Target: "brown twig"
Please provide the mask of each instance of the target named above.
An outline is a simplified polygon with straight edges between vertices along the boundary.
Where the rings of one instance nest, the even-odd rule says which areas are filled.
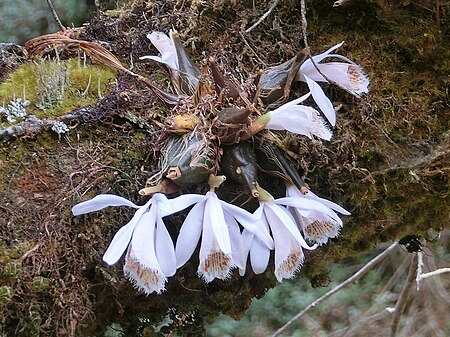
[[[41,243],[37,243],[39,244],[36,244],[33,248],[29,250],[24,254],[22,255],[20,259],[22,262],[32,254],[40,248],[41,248]]]
[[[304,45],[308,52],[308,56],[311,57],[310,55],[308,42],[307,39],[307,28],[306,11],[306,7],[305,0],[301,0],[301,16],[302,30]]]
[[[267,65],[259,56],[257,52],[252,48],[244,36],[240,31],[239,34],[245,44],[255,56],[258,60],[262,64],[265,66]]]
[[[51,0],[47,0],[47,3],[51,11],[54,18],[63,32],[64,30],[65,32],[66,28],[62,23],[55,9]]]
[[[371,260],[352,276],[313,302],[300,312],[291,319],[274,333],[270,337],[274,337],[278,336],[293,324],[297,320],[306,314],[310,310],[329,297],[333,295],[340,290],[345,287],[357,280],[363,276],[385,257],[395,248],[396,248],[398,243],[396,241],[392,244],[381,253]]]
[[[406,306],[407,301],[409,297],[410,292],[413,282],[415,278],[417,267],[417,263],[418,259],[417,254],[414,254],[411,260],[409,269],[406,281],[404,286],[400,294],[395,306],[394,315],[391,326],[390,337],[395,337],[397,332],[399,322],[402,314]]]
[[[273,10],[277,5],[279,1],[280,0],[275,0],[271,6],[259,19],[259,20],[250,27],[244,32],[249,33],[255,28],[269,16]]]

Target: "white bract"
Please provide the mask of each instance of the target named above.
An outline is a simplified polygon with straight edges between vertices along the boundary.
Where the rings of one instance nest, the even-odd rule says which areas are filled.
[[[154,292],[159,293],[163,292],[167,277],[174,275],[176,268],[175,253],[172,240],[161,218],[179,210],[176,203],[168,199],[162,194],[156,193],[145,205],[139,206],[122,197],[109,194],[99,195],[90,200],[75,205],[72,209],[74,216],[100,210],[109,206],[129,206],[137,209],[132,219],[117,232],[104,255],[103,260],[110,265],[114,265],[129,247],[125,258],[124,273],[138,289],[147,294]]]
[[[332,54],[333,51],[342,46],[344,42],[341,42],[323,53],[312,57],[317,68],[314,65],[311,59],[307,59],[301,66],[296,79],[301,81],[306,82],[315,101],[330,123],[334,126],[336,122],[336,117],[334,108],[331,102],[326,96],[322,89],[316,82],[328,82],[328,80],[338,85],[352,94],[359,97],[362,94],[368,92],[369,80],[367,76],[363,71],[361,67],[342,55]],[[337,58],[346,62],[332,62],[320,63],[327,58]]]
[[[216,278],[225,280],[229,277],[231,268],[237,267],[241,269],[245,267],[245,260],[243,244],[238,222],[251,233],[256,236],[267,249],[273,248],[273,242],[268,232],[256,225],[257,219],[250,213],[234,205],[226,203],[218,198],[215,192],[210,191],[198,201],[199,195],[183,195],[178,198],[196,198],[191,204],[196,203],[187,216],[180,230],[175,249],[177,263],[177,267],[183,266],[191,257],[201,236],[201,242],[198,273],[207,283]]]
[[[311,249],[315,249],[317,246],[308,246],[301,234],[291,214],[284,207],[280,205],[280,200],[261,201],[260,206],[254,213],[260,221],[258,225],[263,227],[266,231],[270,228],[274,240],[275,258],[275,276],[280,283],[284,278],[292,278],[301,267],[304,260],[304,256],[302,248]],[[270,252],[269,248],[262,245],[259,239],[254,237],[254,235],[244,229],[243,235],[245,244],[245,252],[250,254],[250,260],[253,271],[257,274],[261,273],[265,271],[269,262]],[[243,269],[241,269],[241,274],[243,273]]]
[[[284,104],[276,109],[265,114],[259,118],[256,122],[257,123],[265,124],[265,128],[273,130],[285,130],[294,133],[307,136],[311,139],[313,135],[326,140],[330,140],[332,136],[332,133],[329,129],[317,110],[313,108],[298,104],[305,100],[310,96],[310,92],[301,97]]]
[[[298,223],[306,238],[319,244],[325,244],[329,238],[333,238],[337,236],[343,225],[342,221],[336,213],[338,212],[344,215],[351,215],[348,211],[333,202],[319,197],[309,190],[305,195],[298,188],[293,185],[288,185],[286,191],[287,198],[285,198],[284,205],[289,206],[288,208],[297,220]]]

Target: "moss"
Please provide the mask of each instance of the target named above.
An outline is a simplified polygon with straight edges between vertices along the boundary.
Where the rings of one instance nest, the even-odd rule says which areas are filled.
[[[115,77],[115,72],[106,67],[87,64],[83,64],[82,59],[58,60],[51,60],[25,63],[19,67],[6,78],[0,85],[0,103],[4,106],[16,98],[22,98],[30,101],[31,103],[26,110],[29,115],[34,115],[41,119],[60,116],[78,108],[88,105],[97,103],[110,89],[111,84]],[[44,76],[51,77],[67,70],[67,77],[64,82],[58,81],[49,89],[51,95],[56,95],[56,91],[63,89],[63,96],[55,102],[47,102],[48,108],[43,108],[39,102],[46,84],[50,83],[49,79],[41,78]],[[1,121],[0,127],[5,128],[10,124],[5,121]]]
[[[3,285],[4,286],[0,286],[0,309],[3,306],[7,305],[12,300],[13,296],[13,291],[11,287]]]

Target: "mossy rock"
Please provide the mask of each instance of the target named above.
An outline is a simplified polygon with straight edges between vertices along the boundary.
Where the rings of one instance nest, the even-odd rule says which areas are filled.
[[[70,212],[72,205],[101,193],[114,193],[142,203],[146,200],[137,194],[157,164],[151,152],[158,144],[154,121],[164,116],[166,110],[145,87],[126,75],[117,74],[117,83],[100,99],[93,85],[89,103],[76,96],[74,101],[63,99],[61,109],[36,113],[41,118],[64,115],[84,105],[94,105],[88,114],[72,121],[70,132],[61,137],[51,132],[3,140],[0,149],[0,240],[0,260],[7,270],[0,273],[2,332],[7,335],[33,336],[37,331],[50,336],[102,336],[110,327],[119,326],[125,335],[166,335],[175,327],[178,335],[199,336],[204,333],[204,324],[222,313],[238,318],[243,315],[252,298],[260,297],[276,283],[271,269],[262,275],[240,278],[235,271],[228,282],[216,281],[206,285],[196,274],[198,260],[194,258],[168,281],[166,293],[147,297],[137,292],[123,276],[121,265],[111,268],[102,263],[101,257],[117,229],[129,220],[131,212],[123,209],[108,210],[73,219]],[[330,2],[309,1],[307,17],[310,48],[314,55],[341,41],[347,40],[341,52],[365,68],[371,79],[371,93],[358,101],[336,88],[324,86],[326,92],[340,107],[334,139],[329,143],[287,137],[283,143],[299,158],[299,166],[307,175],[307,181],[316,193],[341,204],[351,211],[339,238],[308,254],[300,276],[308,278],[317,285],[324,284],[330,263],[368,251],[379,243],[395,240],[407,235],[425,236],[429,227],[438,230],[448,226],[450,158],[449,31],[439,31],[434,16],[415,4],[383,6],[383,1],[359,1],[345,8],[333,9]],[[256,69],[288,60],[301,48],[300,2],[282,0],[270,15],[250,33],[243,32],[267,10],[264,3],[245,2],[204,1],[163,2],[132,1],[116,12],[100,13],[88,23],[80,38],[92,41],[103,41],[124,64],[133,60],[133,70],[159,83],[166,77],[158,65],[139,61],[138,57],[154,53],[144,35],[153,30],[167,31],[173,26],[179,31],[189,52],[197,62],[209,54],[239,79],[239,72],[245,78]],[[17,88],[19,98],[24,84],[31,77],[33,65],[27,62],[0,82],[0,88]],[[168,229],[175,236],[183,218],[182,214],[167,218]],[[112,73],[95,65],[92,71],[98,71],[102,84],[111,81]],[[7,100],[15,89],[0,89],[0,97]],[[165,319],[169,323],[157,332],[152,328]],[[185,324],[178,327],[176,319],[182,316]],[[21,268],[11,268],[19,262]]]

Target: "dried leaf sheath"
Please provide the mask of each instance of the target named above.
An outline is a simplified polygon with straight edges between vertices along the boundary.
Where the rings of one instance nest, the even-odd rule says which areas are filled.
[[[31,57],[34,57],[43,52],[46,47],[53,45],[74,45],[81,49],[96,61],[114,69],[125,72],[134,76],[138,76],[138,75],[125,68],[117,58],[109,51],[100,45],[94,42],[80,40],[74,39],[60,33],[54,33],[40,36],[30,40],[24,46]]]
[[[75,46],[82,50],[96,61],[115,70],[124,72],[136,78],[141,82],[148,86],[164,103],[171,105],[176,105],[179,99],[177,96],[166,92],[150,81],[146,78],[127,69],[122,64],[112,53],[102,46],[95,42],[74,39],[62,33],[56,33],[39,36],[26,42],[25,47],[30,57],[34,57],[43,52],[47,46],[60,45]]]

